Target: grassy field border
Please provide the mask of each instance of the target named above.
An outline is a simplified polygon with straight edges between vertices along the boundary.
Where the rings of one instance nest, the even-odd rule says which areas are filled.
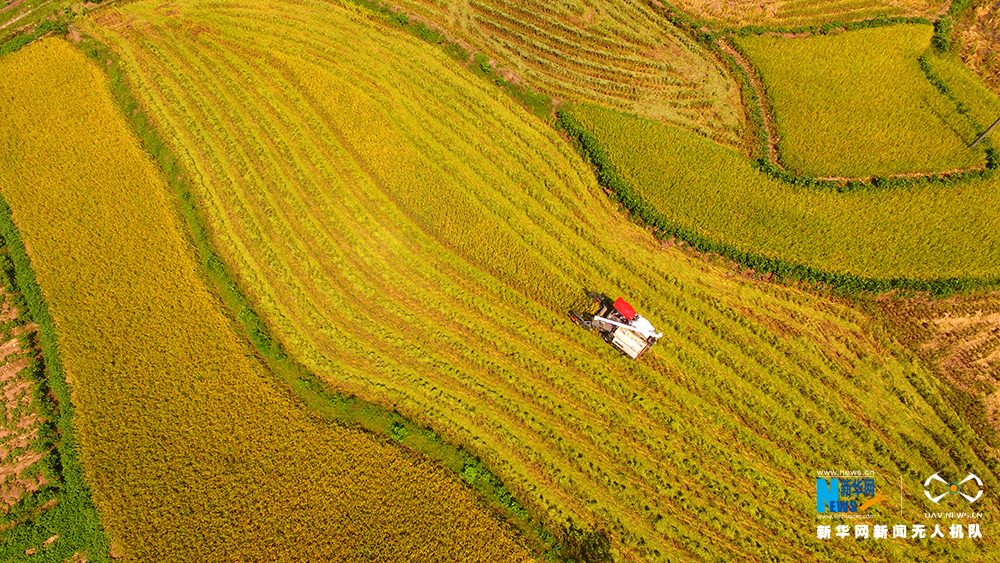
[[[220,257],[198,210],[190,185],[180,169],[176,157],[159,136],[133,94],[116,55],[106,46],[90,36],[83,36],[77,47],[106,72],[116,104],[147,152],[163,173],[179,218],[186,227],[185,233],[203,267],[203,280],[222,303],[237,327],[237,332],[246,336],[264,363],[317,418],[327,423],[344,423],[392,441],[430,459],[454,472],[490,506],[521,531],[540,555],[547,561],[568,561],[582,554],[583,561],[610,561],[607,531],[576,527],[572,522],[558,530],[547,529],[541,516],[533,513],[509,491],[488,464],[462,447],[451,444],[432,429],[418,424],[397,412],[359,398],[340,394],[324,381],[288,356],[252,303]],[[551,122],[551,99],[506,81],[481,63],[473,66],[473,72],[497,84],[542,119]],[[391,23],[443,48],[458,60],[480,62],[458,46],[419,22],[402,24],[402,17],[383,6],[375,12]],[[364,0],[348,0],[353,3],[370,4]],[[544,99],[544,105],[532,103]]]
[[[773,274],[778,280],[806,282],[842,295],[851,295],[888,292],[895,290],[906,292],[925,292],[936,297],[945,297],[958,293],[981,289],[1000,287],[1000,276],[985,278],[962,277],[919,280],[904,278],[881,279],[828,272],[808,266],[740,250],[732,245],[712,240],[696,232],[670,222],[645,200],[621,177],[598,140],[578,123],[567,108],[557,110],[557,126],[569,137],[585,160],[594,166],[599,184],[641,224],[653,229],[655,236],[661,239],[673,238],[683,241],[699,252],[720,255],[756,272]]]

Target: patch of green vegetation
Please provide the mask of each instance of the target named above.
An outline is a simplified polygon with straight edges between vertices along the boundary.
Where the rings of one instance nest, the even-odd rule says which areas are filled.
[[[68,25],[78,16],[88,11],[82,4],[64,0],[26,0],[9,9],[5,9],[0,15],[0,56],[17,50],[38,38],[51,34],[58,35],[66,33]],[[100,3],[105,0],[99,0],[94,3]]]

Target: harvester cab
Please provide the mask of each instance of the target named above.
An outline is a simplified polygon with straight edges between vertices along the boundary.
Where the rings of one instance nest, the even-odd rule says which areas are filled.
[[[632,306],[620,298],[614,301],[599,293],[589,292],[588,296],[591,302],[590,309],[598,308],[594,313],[572,309],[569,314],[580,326],[589,330],[597,330],[607,342],[631,359],[636,360],[662,337],[662,333],[656,331],[649,321],[636,313]]]

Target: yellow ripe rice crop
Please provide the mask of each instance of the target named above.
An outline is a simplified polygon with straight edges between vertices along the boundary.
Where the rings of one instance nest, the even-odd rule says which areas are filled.
[[[743,120],[739,87],[716,57],[643,0],[560,1],[526,0],[403,0],[397,4],[422,19],[469,44],[531,86],[560,99],[595,102],[663,120],[734,147],[742,142]]]
[[[160,174],[142,151],[112,101],[103,71],[64,41],[50,38],[0,61],[0,190],[12,209],[57,326],[60,350],[76,407],[80,457],[106,529],[127,561],[347,561],[351,560],[490,561],[528,560],[528,554],[515,538],[454,475],[356,430],[319,424],[281,389],[240,339],[197,273],[191,250],[184,241]]]
[[[96,12],[86,29],[117,52],[135,94],[192,181],[194,196],[223,257],[291,357],[340,390],[399,410],[480,456],[522,502],[555,530],[572,521],[609,531],[616,558],[658,561],[763,560],[793,553],[805,561],[836,561],[864,556],[883,561],[931,559],[933,548],[919,542],[884,542],[876,553],[863,542],[835,541],[818,550],[814,518],[807,515],[816,501],[815,470],[845,460],[884,472],[879,488],[972,464],[992,476],[982,445],[918,364],[897,356],[894,342],[873,334],[871,319],[842,303],[783,286],[750,281],[663,245],[624,218],[597,185],[592,171],[557,133],[434,47],[387,25],[371,13],[324,2],[180,1],[162,10],[157,2],[139,1]],[[568,304],[586,288],[629,299],[665,336],[639,363],[631,362],[566,318]],[[956,557],[985,556],[998,546],[994,538],[955,544]],[[926,499],[916,487],[903,498],[906,510],[915,513]],[[874,507],[879,522],[892,524],[899,507]],[[996,501],[984,497],[983,511],[995,509]]]

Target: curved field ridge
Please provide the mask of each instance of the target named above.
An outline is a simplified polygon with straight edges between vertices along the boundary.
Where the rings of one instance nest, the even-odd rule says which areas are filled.
[[[558,1],[528,0],[402,0],[390,4],[398,5],[489,56],[497,66],[511,70],[520,80],[557,98],[597,103],[663,120],[730,146],[740,146],[744,126],[740,88],[717,58],[643,0]]]
[[[100,69],[62,40],[45,40],[1,61],[0,111],[0,185],[33,262],[59,334],[59,345],[75,405],[80,457],[109,536],[128,561],[241,561],[364,560],[491,561],[528,560],[524,548],[453,475],[353,429],[318,424],[280,389],[237,335],[200,279],[159,174],[135,140],[111,100],[107,82]]]
[[[660,244],[613,207],[573,148],[539,120],[433,47],[357,12],[323,3],[179,2],[161,10],[156,2],[137,2],[96,13],[89,30],[115,49],[142,104],[194,180],[193,190],[224,257],[290,355],[342,391],[395,408],[477,453],[529,509],[555,529],[568,523],[608,530],[616,559],[662,561],[768,560],[794,554],[804,561],[932,559],[927,543],[887,541],[874,550],[860,541],[817,543],[814,471],[842,464],[877,470],[888,493],[902,475],[913,485],[934,471],[974,466],[993,479],[995,467],[978,454],[984,444],[944,400],[923,367],[894,355],[895,346],[871,335],[869,320],[854,309],[788,287],[748,282]],[[584,287],[624,296],[665,335],[641,363],[631,362],[568,320],[564,312]],[[994,534],[979,542],[955,542],[955,556],[973,558],[997,548]],[[904,495],[907,515],[924,509],[922,490],[914,485]],[[872,510],[886,524],[899,523],[898,507],[882,504]],[[996,500],[984,497],[983,511],[994,510]]]
[[[985,165],[984,150],[967,148],[979,132],[956,108],[954,104],[925,78],[917,59],[929,49],[933,26],[912,24],[859,30],[828,36],[814,36],[792,39],[768,36],[739,37],[733,40],[757,69],[766,88],[779,139],[779,159],[792,172],[814,176],[851,178],[910,173],[930,173],[965,169]]]
[[[745,157],[661,124],[592,106],[580,106],[571,111],[581,126],[595,136],[624,180],[669,222],[742,251],[811,267],[821,271],[879,279],[905,278],[924,281],[948,278],[996,278],[1000,273],[1000,212],[995,204],[1000,183],[998,177],[952,184],[937,182],[890,190],[839,193],[789,185],[755,169]]]

